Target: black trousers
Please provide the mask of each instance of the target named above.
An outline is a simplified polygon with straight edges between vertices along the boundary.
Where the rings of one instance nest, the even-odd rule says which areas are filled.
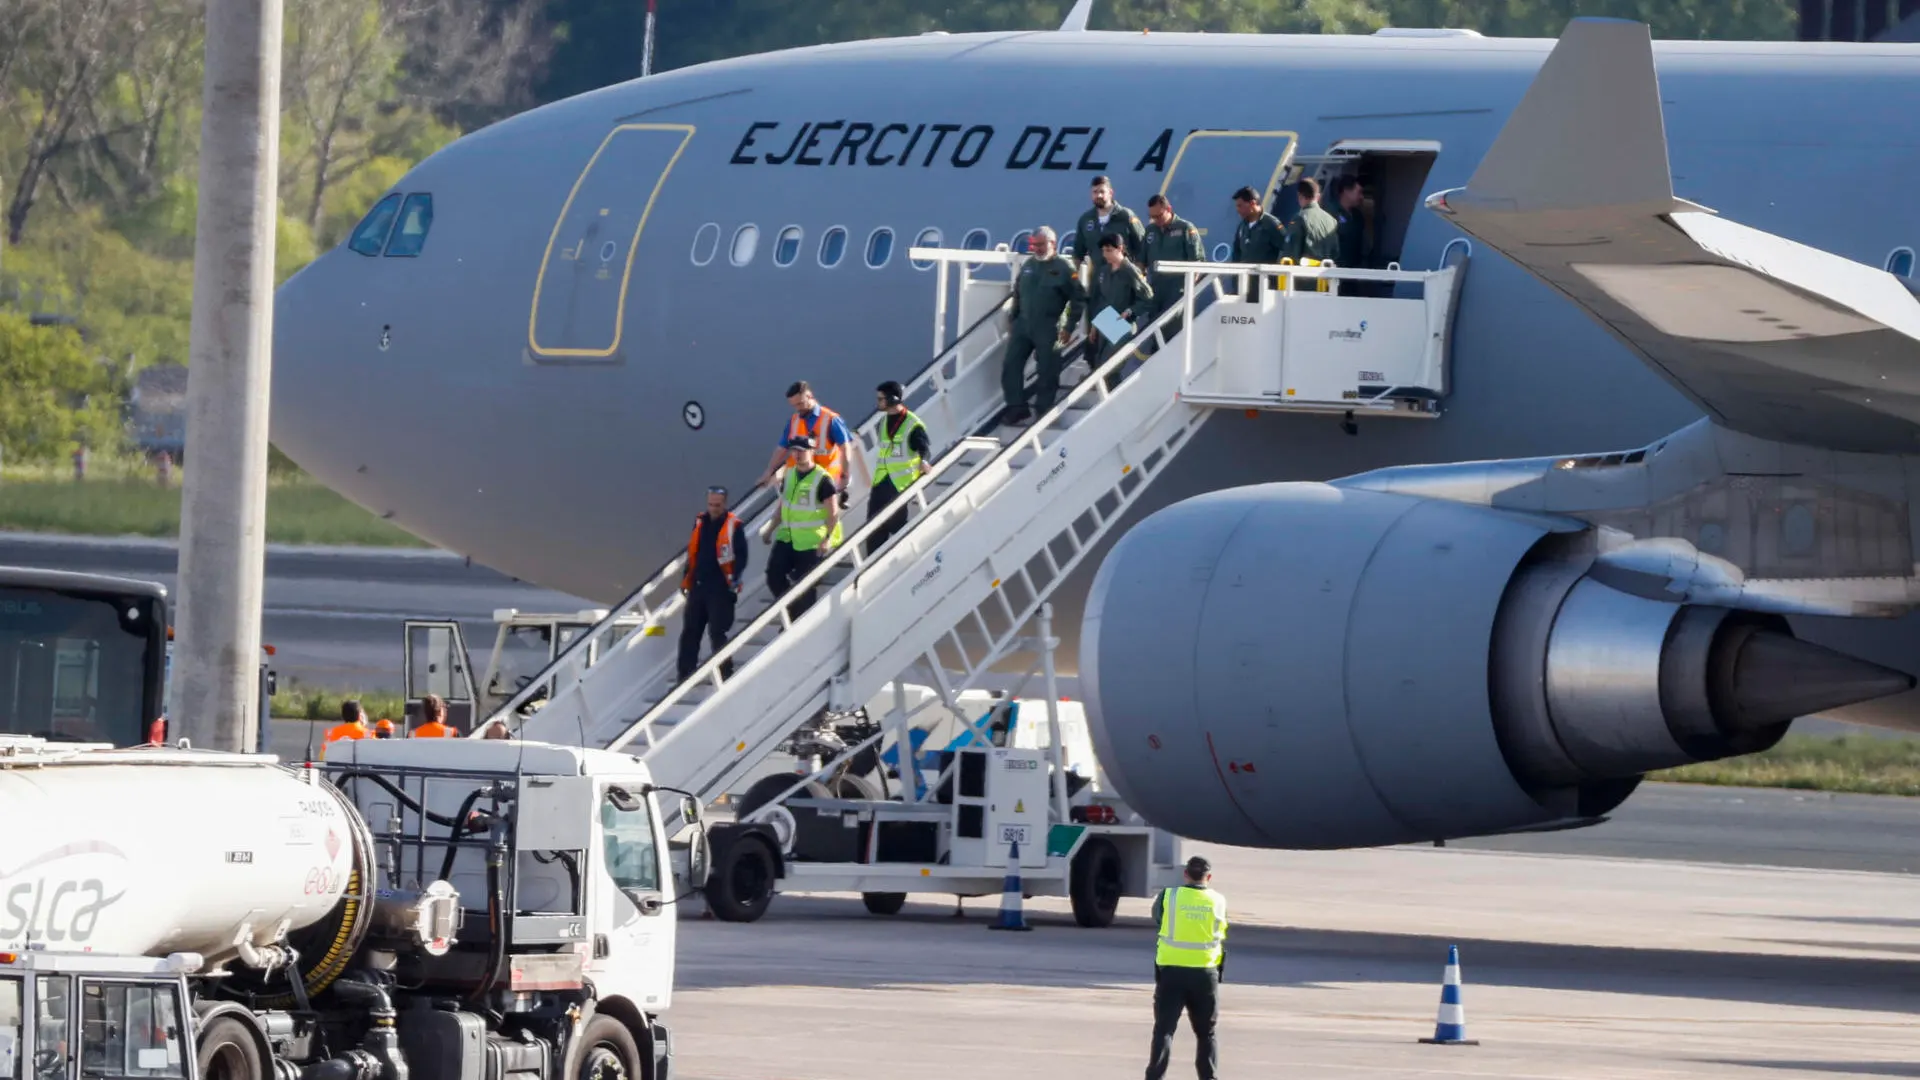
[[[687,593],[678,653],[678,679],[685,680],[697,669],[701,636],[705,634],[710,637],[712,652],[717,653],[728,644],[728,636],[735,620],[736,594],[726,587],[707,584],[697,584]],[[733,662],[729,660],[721,664],[721,673],[724,679],[733,675]]]
[[[768,585],[776,600],[786,595],[794,585],[817,567],[822,557],[819,548],[803,551],[796,550],[789,541],[780,541],[775,544],[769,557],[766,575]],[[816,589],[810,588],[795,600],[790,610],[791,616],[796,618],[807,610],[816,601]]]
[[[872,485],[867,506],[867,518],[869,522],[877,521],[885,510],[899,497],[900,491],[891,480],[879,480]],[[871,556],[907,523],[907,511],[902,511],[884,523],[876,526],[865,547],[865,553]]]
[[[1187,1015],[1196,1040],[1196,1067],[1199,1080],[1216,1080],[1218,1059],[1215,1035],[1218,1012],[1219,973],[1217,969],[1156,966],[1155,977],[1153,1038],[1146,1080],[1161,1080],[1167,1073],[1171,1059],[1173,1038],[1183,1012]]]

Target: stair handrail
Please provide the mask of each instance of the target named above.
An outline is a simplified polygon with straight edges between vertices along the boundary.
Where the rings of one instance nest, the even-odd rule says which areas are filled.
[[[1181,316],[1187,304],[1173,306],[1131,337],[1107,362],[1095,368],[1025,432],[1003,445],[991,438],[968,438],[960,442],[878,517],[869,522],[788,590],[788,596],[817,586],[831,570],[847,558],[854,559],[854,570],[834,588],[835,594],[856,584],[864,567],[913,532],[910,524],[873,556],[863,556],[859,541],[875,524],[902,510],[931,477],[957,461],[965,450],[993,448],[995,453],[975,469],[974,477],[983,475],[988,467],[1027,447],[1037,448],[1040,435],[1086,393],[1098,393],[1104,400],[1109,394],[1104,377],[1134,355],[1150,337],[1165,349],[1165,328]],[[772,606],[629,726],[609,745],[622,746],[657,722],[657,717],[700,685],[711,683],[716,689],[723,684],[720,667],[777,617],[785,621],[782,637],[799,621],[785,614],[788,603],[777,599]],[[954,498],[972,482],[972,478],[944,492],[927,510]],[[807,614],[828,609],[831,595],[818,597]],[[689,725],[679,722],[655,747],[663,746]],[[1217,287],[1217,278],[1204,277],[1196,287]],[[761,661],[780,644],[778,640],[755,660]]]
[[[470,737],[478,737],[484,728],[493,721],[510,719],[573,661],[584,659],[589,644],[607,637],[621,619],[638,608],[647,627],[667,619],[684,603],[676,584],[684,573],[686,554],[682,549],[632,591],[594,625],[578,635],[516,693],[475,725]],[[940,368],[978,332],[1011,308],[1011,294],[970,325],[920,370],[906,388],[909,399],[921,388],[941,379]],[[763,533],[777,498],[777,484],[753,488],[732,508],[753,535]],[[645,599],[653,590],[670,581],[675,586],[657,611],[648,607]],[[876,429],[884,414],[876,410],[855,429],[857,434],[866,435],[871,427]]]

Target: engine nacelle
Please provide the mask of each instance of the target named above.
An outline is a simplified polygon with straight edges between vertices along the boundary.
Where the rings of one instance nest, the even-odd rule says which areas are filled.
[[[1192,838],[1254,846],[1311,848],[1367,846],[1492,833],[1592,818],[1619,805],[1646,771],[1759,750],[1776,743],[1794,717],[1911,688],[1911,677],[1793,639],[1782,619],[1660,600],[1640,583],[1595,571],[1582,521],[1320,484],[1293,483],[1221,491],[1176,504],[1144,520],[1116,545],[1097,574],[1086,609],[1080,671],[1102,767],[1124,797],[1155,824]]]

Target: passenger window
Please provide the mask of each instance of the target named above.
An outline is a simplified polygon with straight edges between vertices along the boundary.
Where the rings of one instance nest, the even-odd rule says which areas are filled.
[[[355,229],[349,241],[349,248],[355,252],[370,257],[378,257],[386,246],[389,232],[398,213],[403,197],[398,193],[392,193],[382,198],[366,215]]]
[[[1913,249],[1908,247],[1900,247],[1891,252],[1886,262],[1885,267],[1888,272],[1898,277],[1911,278],[1913,274],[1915,259],[1915,253]]]
[[[387,243],[385,254],[390,257],[414,257],[420,254],[433,219],[433,208],[431,194],[417,193],[408,196],[400,213],[398,224]]]
[[[1021,230],[1013,235],[1009,243],[1010,250],[1015,253],[1023,255],[1029,253],[1029,245],[1032,234],[1031,230]]]
[[[621,889],[631,891],[658,891],[660,887],[659,857],[655,844],[649,804],[642,800],[634,810],[621,810],[610,801],[602,801],[601,822],[603,830],[603,851],[609,875]]]
[[[1442,269],[1461,265],[1471,256],[1472,246],[1470,240],[1463,238],[1454,238],[1443,249],[1440,264]]]
[[[23,1045],[22,1022],[22,984],[17,978],[0,978],[0,1080],[20,1080],[19,1053]]]
[[[922,230],[916,237],[912,247],[940,247],[944,236],[939,228],[930,227]],[[934,262],[930,260],[911,260],[912,266],[918,270],[926,270],[932,268]]]
[[[703,267],[709,264],[717,252],[720,233],[719,224],[710,222],[701,226],[697,231],[693,240],[690,257],[694,265]]]
[[[963,250],[988,251],[990,243],[990,233],[985,229],[976,228],[968,232],[963,239],[961,246]]]
[[[36,980],[35,994],[37,1001],[34,1019],[35,1029],[36,1059],[34,1063],[35,1076],[61,1078],[68,1076],[70,1024],[69,978],[64,976],[39,976]]]
[[[81,1041],[83,1080],[118,1080],[122,1078],[181,1078],[185,1077],[181,1027],[175,989],[169,985],[97,982],[90,980],[84,983]]]
[[[840,262],[844,255],[848,238],[847,229],[836,226],[829,229],[822,237],[818,257],[819,264],[825,268],[832,268]]]
[[[1229,244],[1224,242],[1215,244],[1211,252],[1211,261],[1219,263],[1227,262],[1231,253],[1231,248]]]
[[[884,267],[890,259],[893,240],[893,231],[885,226],[874,230],[870,235],[866,248],[866,264],[869,268],[878,269]]]
[[[730,260],[735,267],[743,267],[751,263],[757,251],[759,232],[756,225],[748,224],[740,227],[734,235],[730,247]]]
[[[796,260],[803,240],[803,232],[800,226],[789,226],[782,229],[777,238],[774,259],[777,266],[784,267],[791,266]]]

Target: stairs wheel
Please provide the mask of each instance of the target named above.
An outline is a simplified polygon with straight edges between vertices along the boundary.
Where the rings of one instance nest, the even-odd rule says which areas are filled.
[[[1098,928],[1110,926],[1115,917],[1122,888],[1122,860],[1116,847],[1107,839],[1095,837],[1087,840],[1071,864],[1069,886],[1071,906],[1076,921],[1081,927]]]
[[[871,914],[882,916],[891,916],[899,913],[904,907],[907,897],[906,893],[876,892],[862,893],[863,904]]]

